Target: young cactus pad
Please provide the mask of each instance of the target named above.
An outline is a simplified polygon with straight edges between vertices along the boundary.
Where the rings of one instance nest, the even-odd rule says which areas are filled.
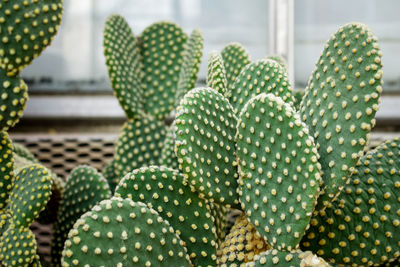
[[[207,80],[207,87],[213,88],[214,89],[223,95],[227,92],[228,84],[226,76],[226,73],[223,60],[221,54],[215,51],[210,53],[208,61]]]
[[[224,63],[224,67],[226,71],[226,75],[228,86],[228,93],[231,89],[236,78],[244,67],[250,63],[250,58],[248,53],[242,45],[238,43],[230,43],[222,49],[221,54]]]
[[[143,67],[140,54],[138,41],[134,36],[128,24],[124,18],[118,15],[112,15],[107,19],[104,30],[104,38],[103,42],[107,68],[113,90],[115,95],[128,118],[133,118],[137,115],[140,115],[144,110],[143,87],[141,81],[143,75],[142,71]]]
[[[107,266],[190,266],[191,264],[182,240],[176,235],[173,228],[169,225],[168,221],[162,219],[157,212],[140,202],[134,202],[129,199],[114,198],[103,201],[97,205],[90,211],[86,213],[75,223],[74,227],[70,232],[63,251],[62,266],[86,266],[88,267]]]
[[[64,243],[68,236],[68,233],[73,226],[76,220],[83,214],[91,209],[102,200],[110,198],[112,195],[107,182],[103,175],[94,168],[86,165],[76,167],[72,170],[67,180],[58,212],[58,218],[52,239],[51,250],[52,260],[53,266],[59,266]]]
[[[51,195],[52,178],[48,170],[44,167],[38,164],[31,164],[19,170],[14,179],[12,189],[9,198],[9,209],[13,217],[13,223],[19,227],[27,227],[38,217],[40,212],[44,209]]]
[[[249,219],[264,238],[273,248],[289,251],[296,248],[308,225],[315,205],[320,183],[320,168],[317,150],[305,124],[301,122],[300,117],[289,104],[285,103],[282,99],[271,94],[263,93],[251,99],[242,110],[238,123],[237,140],[237,153],[240,177],[239,190],[240,202]]]
[[[292,90],[288,80],[287,75],[283,68],[275,61],[267,59],[262,59],[246,66],[237,77],[230,91],[228,91],[227,96],[234,109],[236,115],[240,112],[245,104],[253,97],[262,93],[271,93],[282,98],[286,102],[293,106],[294,99],[292,95]]]
[[[275,249],[264,252],[260,255],[255,256],[254,262],[247,263],[245,267],[257,267],[264,266],[269,267],[273,266],[286,267],[330,267],[330,265],[322,259],[313,254],[309,251],[304,252],[299,250],[294,251],[290,252],[280,251]]]
[[[248,221],[247,217],[244,214],[237,219],[230,232],[226,237],[225,241],[220,245],[218,252],[218,256],[221,267],[226,266],[231,266],[235,264],[239,266],[244,263],[249,262],[253,260],[255,255],[257,255],[264,251],[268,250],[270,247],[261,236],[257,231],[252,223]]]
[[[12,182],[14,175],[13,171],[14,169],[14,161],[12,151],[12,145],[11,141],[7,132],[3,131],[0,134],[0,159],[1,157],[0,166],[1,166],[0,171],[0,213],[7,206],[7,202],[9,195],[9,193],[12,187]]]
[[[0,67],[0,88],[1,92],[0,105],[0,130],[3,131],[7,130],[15,125],[19,120],[22,116],[25,109],[28,98],[28,89],[24,81],[20,77],[16,76],[11,77],[7,76],[6,71]]]
[[[311,219],[311,226],[302,240],[302,245],[305,249],[310,250],[325,258],[337,263],[346,265],[353,264],[360,266],[377,266],[387,261],[400,257],[399,247],[400,243],[400,237],[398,233],[400,225],[400,206],[399,202],[400,190],[400,139],[385,142],[373,151],[369,152],[361,158],[349,182],[342,191],[337,200]]]
[[[178,129],[177,134],[176,149],[180,168],[191,185],[195,187],[201,197],[226,206],[234,206],[238,205],[238,196],[236,192],[237,186],[237,169],[235,165],[234,151],[235,147],[234,138],[237,120],[232,108],[227,99],[216,91],[210,88],[197,88],[186,94],[177,110],[176,125]]]
[[[330,39],[326,44],[309,81],[305,95],[302,100],[300,110],[303,121],[305,121],[316,141],[323,173],[323,185],[318,203],[317,210],[321,210],[333,200],[339,193],[348,179],[352,168],[363,154],[363,150],[368,141],[370,132],[375,123],[375,114],[378,109],[379,99],[382,88],[382,72],[381,53],[376,38],[366,26],[358,23],[350,23],[340,28]]]
[[[179,77],[177,90],[175,98],[175,106],[179,105],[181,98],[189,91],[195,87],[196,81],[200,66],[203,53],[203,36],[201,30],[195,29],[191,34],[185,46],[183,57],[183,62],[181,68]]]
[[[17,0],[9,1],[5,0],[0,2],[0,23],[2,30],[0,33],[1,46],[0,51],[0,68],[8,72],[8,76],[13,76],[18,74],[25,66],[30,64],[32,60],[39,56],[44,49],[50,44],[59,27],[63,12],[63,0],[41,0],[33,1]]]
[[[36,241],[35,236],[32,232],[28,227],[16,227],[12,224],[0,237],[0,262],[6,267],[21,267],[30,266],[29,264],[33,261],[36,256],[37,245]]]
[[[158,212],[163,219],[168,221],[185,244],[192,263],[196,266],[216,266],[216,233],[214,225],[214,218],[211,216],[209,207],[204,200],[199,198],[197,193],[188,185],[183,182],[183,175],[177,171],[163,167],[151,166],[153,167],[145,167],[135,170],[131,173],[127,174],[120,182],[116,189],[115,196],[125,198],[129,198],[136,202],[137,201],[143,202]]]
[[[166,134],[166,127],[162,121],[159,121],[150,116],[141,116],[143,117],[128,120],[124,125],[116,143],[116,151],[114,157],[114,172],[118,178],[135,169],[144,166],[154,165],[158,163],[161,153],[162,147]]]
[[[174,169],[178,169],[179,167],[178,159],[175,153],[176,134],[176,130],[177,128],[175,124],[176,123],[173,123],[168,130],[162,148],[161,155],[159,163],[160,166],[165,166]]]
[[[178,82],[183,61],[184,50],[187,39],[187,36],[179,26],[173,23],[167,22],[159,22],[149,26],[143,31],[139,37],[141,44],[140,50],[143,60],[144,79],[143,79],[145,99],[145,108],[148,113],[161,120],[168,116],[175,106],[175,97],[177,90]]]

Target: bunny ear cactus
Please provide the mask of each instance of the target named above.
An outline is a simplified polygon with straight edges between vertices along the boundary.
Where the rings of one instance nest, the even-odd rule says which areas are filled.
[[[14,166],[14,161],[12,151],[12,145],[11,141],[7,132],[3,131],[0,134],[0,192],[0,212],[6,208],[9,195],[12,188],[12,181],[14,177],[14,172],[13,174]]]
[[[12,146],[13,152],[17,154],[17,155],[26,159],[34,163],[38,163],[38,161],[33,153],[28,150],[28,148],[21,144],[17,143],[13,143]]]
[[[211,213],[214,219],[214,225],[216,229],[217,241],[218,245],[220,245],[224,240],[228,230],[228,214],[230,210],[230,209],[225,207],[225,206],[214,203],[209,202]]]
[[[2,30],[0,33],[1,46],[0,51],[0,81],[1,79],[0,89],[2,92],[0,103],[0,130],[2,131],[14,126],[22,115],[24,109],[28,98],[27,87],[23,80],[19,76],[21,70],[32,62],[51,42],[55,34],[57,33],[63,12],[63,0],[51,0],[30,1],[16,0],[14,1],[3,1],[0,5],[0,23]]]
[[[38,217],[40,212],[44,209],[51,195],[51,177],[47,169],[40,165],[36,164],[32,164],[23,168],[15,175],[6,208],[1,215],[1,224],[0,249],[0,261],[5,266],[26,266],[34,261],[36,257],[36,242],[35,237],[29,228],[30,224]]]
[[[300,106],[301,117],[309,127],[311,133],[315,138],[319,153],[323,174],[323,185],[317,209],[321,210],[335,199],[345,184],[354,166],[362,155],[364,147],[368,141],[371,129],[375,123],[374,117],[377,110],[382,90],[382,73],[381,52],[378,45],[377,39],[365,25],[354,23],[350,23],[340,28],[327,42],[315,69],[310,79]]]
[[[186,94],[177,110],[176,124],[177,128],[176,155],[177,153],[180,169],[184,174],[186,179],[198,192],[201,198],[206,198],[211,202],[215,202],[228,207],[233,206],[238,206],[237,183],[237,171],[234,153],[235,147],[234,138],[237,118],[234,114],[233,109],[226,98],[216,91],[210,88],[197,88]]]
[[[118,197],[127,198],[145,203],[151,208],[157,211],[162,218],[168,221],[185,244],[192,263],[196,266],[216,266],[216,236],[214,224],[214,219],[210,213],[210,208],[203,199],[200,199],[197,193],[188,185],[184,183],[183,175],[171,168],[151,166],[153,167],[145,167],[135,170],[131,173],[126,175],[120,182],[114,195]]]
[[[108,73],[111,81],[111,85],[117,98],[127,117],[131,119],[138,115],[142,114],[144,110],[144,104],[142,79],[143,73],[143,65],[141,59],[138,41],[134,36],[128,24],[123,17],[116,15],[112,15],[107,19],[104,30],[104,38],[103,42],[104,48],[104,53],[106,60],[106,64],[108,68]]]
[[[217,52],[215,51],[210,53],[208,61],[207,80],[207,87],[213,88],[214,89],[223,95],[227,92],[228,86],[228,82],[226,77],[226,73],[224,65],[224,62],[221,55]]]
[[[143,67],[144,75],[143,79],[145,99],[146,97],[145,106],[146,111],[157,119],[162,120],[169,115],[174,108],[175,101],[175,97],[178,87],[178,82],[182,66],[185,46],[188,37],[178,25],[168,22],[160,22],[151,25],[144,30],[139,37],[141,44],[141,53],[143,60]]]
[[[282,68],[285,73],[289,72],[288,71],[288,69],[286,61],[282,56],[278,55],[271,55],[273,56],[268,56],[267,59],[273,60],[277,62]]]
[[[191,34],[185,46],[183,57],[183,62],[181,67],[180,72],[175,99],[175,106],[179,105],[180,101],[187,92],[195,87],[197,77],[200,67],[203,51],[202,53],[204,40],[201,31],[196,29]]]
[[[250,63],[250,56],[246,50],[241,44],[237,43],[230,43],[222,49],[221,54],[223,61],[224,67],[226,72],[226,76],[228,87],[227,86],[228,92],[231,90],[236,78],[244,67]]]
[[[166,127],[163,122],[156,119],[150,116],[142,116],[144,117],[128,120],[124,125],[116,143],[116,152],[113,159],[114,165],[114,170],[116,177],[120,178],[129,172],[137,168],[144,166],[154,165],[158,163],[166,134]]]
[[[283,68],[275,61],[266,59],[263,59],[247,65],[240,73],[233,84],[232,89],[228,92],[227,96],[235,110],[235,114],[239,113],[247,102],[253,97],[263,93],[271,93],[282,98],[286,102],[293,106],[294,100],[291,87],[288,81],[287,75]]]
[[[173,228],[169,225],[168,221],[162,219],[155,210],[149,208],[144,204],[140,202],[134,202],[129,199],[114,198],[108,200],[104,200],[97,205],[90,211],[86,213],[75,223],[74,227],[70,232],[63,251],[62,266],[169,266],[191,266],[190,260],[183,242],[175,233]]]
[[[247,217],[243,215],[237,219],[230,232],[226,237],[224,241],[219,248],[218,253],[219,260],[221,267],[226,266],[230,266],[234,265],[239,266],[244,263],[249,262],[253,260],[255,255],[257,255],[264,251],[268,250],[270,247],[261,236],[257,231],[252,223],[248,221]]]
[[[118,185],[119,179],[116,174],[114,168],[115,164],[113,159],[106,164],[102,172],[103,175],[106,179],[109,185],[111,192],[114,192],[117,185]]]
[[[316,253],[320,256],[335,263],[347,265],[352,264],[362,266],[377,266],[387,261],[392,261],[400,256],[399,248],[400,240],[398,233],[400,225],[400,206],[398,197],[400,193],[400,139],[395,139],[386,142],[373,151],[369,152],[361,158],[354,171],[349,182],[344,188],[337,200],[313,217],[311,221],[311,226],[301,243],[303,247]]]
[[[161,153],[160,162],[159,161],[160,166],[165,166],[174,169],[178,169],[179,165],[177,157],[175,153],[176,133],[177,128],[176,127],[175,123],[173,123],[168,130],[163,144]]]
[[[271,94],[264,93],[251,99],[242,110],[237,126],[237,156],[239,164],[240,181],[239,186],[239,194],[242,207],[249,219],[263,237],[273,248],[290,251],[297,248],[300,240],[308,226],[319,190],[320,180],[320,166],[318,162],[318,154],[312,136],[310,136],[306,125],[302,123],[299,116],[289,104],[285,103],[282,99]]]
[[[67,180],[58,212],[58,219],[56,223],[54,233],[52,239],[51,249],[52,261],[53,266],[60,266],[61,256],[65,241],[68,237],[68,233],[73,226],[76,220],[84,213],[91,209],[102,200],[112,197],[107,181],[97,170],[90,166],[82,165],[72,170]]]

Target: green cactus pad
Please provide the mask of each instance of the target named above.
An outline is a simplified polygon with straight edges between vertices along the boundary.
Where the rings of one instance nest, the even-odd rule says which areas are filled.
[[[152,166],[153,167],[145,167],[135,170],[131,173],[126,175],[120,182],[115,192],[115,196],[125,198],[129,198],[136,202],[139,201],[145,203],[151,208],[157,211],[162,218],[168,221],[185,244],[192,263],[196,266],[216,266],[216,234],[214,224],[214,219],[210,213],[209,207],[204,200],[200,199],[195,191],[188,185],[183,182],[184,178],[179,172],[169,168]]]
[[[350,182],[346,185],[336,201],[312,218],[310,228],[301,243],[303,247],[316,253],[320,256],[335,262],[347,265],[354,264],[361,266],[373,266],[400,257],[400,237],[398,233],[400,225],[400,206],[399,202],[400,190],[400,139],[385,142],[374,151],[369,152],[361,158],[351,177]]]
[[[231,90],[226,94],[235,110],[235,114],[239,114],[244,105],[253,97],[262,93],[271,93],[282,98],[286,102],[293,106],[294,99],[292,96],[292,90],[285,72],[283,68],[275,61],[266,59],[262,59],[246,66],[237,77]]]
[[[34,235],[30,229],[26,227],[16,227],[12,224],[3,234],[0,238],[0,262],[6,267],[24,267],[29,265],[33,261],[36,256],[36,251],[37,247],[36,240]]]
[[[187,40],[187,36],[179,26],[173,23],[167,22],[158,22],[147,27],[140,35],[141,49],[140,51],[143,59],[144,73],[144,79],[143,79],[145,98],[145,106],[146,112],[161,120],[168,116],[175,106],[175,97],[177,90],[178,82],[183,61],[184,49]]]
[[[107,19],[104,30],[104,38],[103,42],[104,48],[104,53],[106,60],[106,64],[108,68],[108,72],[115,95],[128,118],[133,118],[137,115],[143,113],[144,109],[143,88],[141,81],[143,75],[142,71],[143,67],[140,54],[138,41],[134,36],[128,24],[124,18],[118,15],[112,15]]]
[[[58,213],[58,219],[55,227],[51,246],[52,262],[54,266],[59,266],[64,243],[68,236],[68,233],[73,226],[76,220],[83,214],[91,209],[102,200],[110,198],[112,194],[106,180],[101,173],[91,166],[82,165],[73,169],[70,174],[65,185],[63,195]]]
[[[115,174],[114,165],[114,160],[111,160],[106,164],[102,173],[103,175],[106,179],[110,187],[111,192],[114,192],[117,185],[118,185],[119,179],[117,175]]]
[[[333,200],[339,193],[348,179],[352,169],[363,154],[363,148],[367,144],[371,129],[375,123],[374,117],[377,110],[382,89],[382,72],[381,53],[376,38],[366,26],[356,23],[351,23],[343,26],[334,34],[326,44],[309,81],[300,109],[302,118],[306,123],[315,139],[320,156],[320,160],[323,172],[323,185],[317,208],[321,210]]]
[[[240,177],[239,182],[239,194],[242,207],[249,219],[255,226],[258,231],[273,248],[289,251],[296,248],[309,223],[319,190],[320,180],[320,166],[318,162],[318,154],[312,137],[308,135],[308,130],[305,124],[301,122],[300,117],[289,104],[285,103],[282,99],[271,94],[264,93],[251,99],[242,110],[238,123],[237,140],[237,153]]]
[[[208,61],[207,78],[207,87],[213,88],[214,89],[223,95],[227,92],[228,84],[227,78],[226,77],[226,73],[223,60],[221,54],[215,51],[210,53]]]
[[[9,210],[5,209],[7,210],[0,211],[0,236],[2,236],[3,232],[5,232],[9,227],[12,220],[12,216]],[[1,248],[0,251],[1,253]]]
[[[176,130],[177,129],[175,124],[172,124],[168,130],[164,143],[162,147],[162,150],[159,165],[164,166],[174,169],[178,169],[179,165],[177,157],[175,153],[175,146],[176,138],[175,134]]]
[[[234,137],[237,120],[234,114],[231,106],[226,98],[216,91],[210,88],[197,88],[186,94],[177,110],[176,124],[177,130],[176,150],[180,168],[191,185],[195,187],[201,198],[205,198],[212,202],[220,203],[225,206],[238,206],[237,183],[237,169],[235,165],[234,153],[235,149]]]
[[[186,46],[185,50],[184,50],[182,67],[181,67],[175,100],[175,106],[179,105],[180,101],[186,93],[195,87],[203,53],[203,36],[201,30],[195,29],[191,34],[185,46]]]
[[[216,229],[217,239],[217,243],[220,244],[223,242],[228,231],[228,213],[230,209],[226,208],[225,206],[214,203],[209,203],[211,212],[211,214],[214,218],[214,224]]]
[[[236,78],[244,67],[250,63],[250,56],[246,50],[241,44],[237,43],[230,43],[222,49],[221,54],[223,60],[226,73],[227,82],[228,86],[228,93],[232,88],[233,84]]]
[[[295,90],[297,91],[293,91],[294,102],[294,106],[297,111],[301,110],[300,109],[300,105],[303,97],[305,93],[305,91],[303,90]]]
[[[257,255],[264,251],[268,250],[270,247],[261,236],[257,231],[254,226],[250,223],[244,214],[237,219],[230,232],[226,237],[224,241],[219,248],[218,252],[218,256],[221,267],[226,266],[232,266],[236,264],[236,266],[240,266],[240,265],[253,260],[255,255]]]
[[[12,146],[13,152],[17,154],[20,157],[22,157],[32,162],[33,163],[38,163],[38,161],[33,153],[28,150],[28,148],[21,144],[17,143],[13,143]]]
[[[273,60],[277,62],[283,69],[285,73],[288,73],[288,70],[286,61],[282,56],[278,55],[271,55],[273,56],[268,56],[267,59]]]
[[[0,67],[6,70],[9,74],[9,76],[18,74],[25,66],[30,64],[32,60],[39,56],[44,49],[50,44],[59,27],[63,12],[63,0],[53,0],[31,1],[16,0],[12,1],[2,1],[0,8],[0,22],[2,30],[0,33],[1,46],[0,53]]]
[[[184,243],[175,233],[173,228],[154,211],[141,202],[134,202],[130,199],[112,198],[113,199],[103,201],[89,212],[85,213],[76,223],[70,233],[63,252],[62,266],[141,266],[190,266],[190,261],[185,248]]]
[[[246,267],[254,267],[265,266],[270,267],[274,266],[285,267],[306,267],[304,266],[313,267],[330,267],[330,265],[320,258],[313,254],[309,251],[304,252],[299,250],[290,252],[281,251],[275,249],[264,252],[260,255],[255,256],[255,261],[250,263],[246,264]]]
[[[25,109],[28,98],[28,92],[27,94],[28,87],[22,79],[17,76],[13,77],[8,77],[5,70],[0,67],[0,88],[1,92],[0,107],[0,130],[2,131],[7,130],[15,125],[19,120],[22,116]]]
[[[142,116],[144,117],[129,120],[125,123],[116,144],[116,151],[114,157],[114,170],[116,177],[121,178],[127,173],[137,168],[144,166],[156,165],[159,161],[160,156],[166,133],[166,127],[161,120],[159,121],[149,116]]]
[[[9,208],[13,216],[13,220],[16,226],[20,227],[22,226],[26,227],[32,223],[39,215],[39,214],[45,207],[51,195],[52,180],[49,171],[41,165],[37,164],[31,164],[19,170],[15,177],[12,190],[10,194],[10,204]]]
[[[40,213],[38,218],[35,220],[41,224],[49,224],[54,223],[56,222],[58,218],[57,217],[58,211],[61,204],[62,196],[64,191],[65,185],[65,183],[63,179],[59,177],[54,173],[51,174],[52,178],[51,196],[49,200],[46,205],[45,209]]]
[[[12,182],[14,175],[13,171],[14,167],[14,161],[12,151],[12,145],[11,141],[7,132],[3,131],[0,134],[0,167],[1,165],[0,172],[0,213],[7,205],[7,201],[9,197],[9,194],[12,188]]]

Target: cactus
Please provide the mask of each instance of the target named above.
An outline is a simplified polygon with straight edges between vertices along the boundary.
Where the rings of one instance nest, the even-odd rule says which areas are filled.
[[[119,179],[115,172],[114,167],[115,166],[114,159],[113,159],[106,164],[102,172],[103,175],[106,179],[109,185],[111,192],[114,192],[117,185],[118,185]]]
[[[237,77],[230,91],[228,91],[227,96],[235,110],[235,114],[239,114],[239,113],[247,102],[253,97],[262,93],[272,93],[277,96],[280,96],[283,100],[293,106],[294,99],[292,96],[292,90],[285,71],[276,61],[266,59],[262,59],[246,66]]]
[[[173,123],[168,130],[163,144],[162,147],[161,155],[159,163],[160,166],[165,166],[174,169],[178,169],[179,167],[178,159],[175,153],[176,133],[175,135],[176,131],[177,127],[176,127],[175,123]]]
[[[6,208],[10,190],[12,189],[12,181],[14,177],[14,172],[13,174],[14,166],[14,161],[12,153],[12,145],[11,141],[7,132],[3,131],[0,134],[0,167],[1,165],[0,172],[0,212]]]
[[[12,145],[12,149],[14,153],[20,157],[24,158],[28,160],[33,163],[37,163],[39,162],[36,158],[34,154],[27,149],[24,145],[17,143],[13,143]]]
[[[2,92],[0,103],[0,130],[3,131],[15,125],[21,117],[28,98],[27,87],[23,80],[19,76],[21,70],[32,62],[51,42],[58,29],[63,12],[62,0],[54,0],[28,1],[17,0],[13,1],[2,1],[0,8],[0,22],[2,30],[0,33],[0,39],[2,43],[0,50],[0,77],[1,83],[0,88]]]
[[[238,196],[236,192],[237,184],[237,170],[235,164],[234,152],[235,146],[234,139],[236,123],[236,117],[231,106],[226,98],[211,88],[199,88],[193,90],[186,94],[177,110],[176,123],[177,129],[176,153],[178,157],[179,167],[185,175],[185,179],[198,191],[200,197],[208,199],[209,201],[218,203],[228,207],[238,205]]]
[[[203,38],[202,34],[200,30],[195,29],[191,34],[186,44],[183,56],[183,62],[181,67],[178,81],[177,90],[175,96],[175,106],[179,105],[179,102],[184,95],[190,90],[194,88],[196,83],[197,77],[199,70],[202,57],[203,43]]]
[[[374,115],[378,109],[379,99],[382,88],[381,53],[376,38],[366,26],[358,23],[352,23],[342,26],[327,42],[306,89],[305,95],[302,100],[300,110],[303,121],[308,125],[310,132],[315,138],[319,153],[323,174],[323,185],[318,203],[317,210],[321,210],[336,198],[348,179],[353,167],[362,155],[364,146],[368,143],[371,128],[375,125]]]
[[[224,66],[226,73],[227,85],[228,83],[227,92],[231,90],[236,78],[244,67],[250,63],[250,56],[246,50],[241,44],[237,43],[231,43],[222,48],[221,55],[223,60]]]
[[[251,99],[241,111],[236,138],[237,142],[237,153],[240,174],[239,191],[240,201],[243,209],[258,231],[273,248],[290,251],[296,248],[309,223],[312,212],[315,205],[320,183],[320,166],[318,162],[318,154],[312,137],[308,134],[308,130],[305,124],[301,122],[299,115],[286,103],[280,98],[273,95],[264,93]]]
[[[65,185],[63,196],[58,213],[58,217],[53,234],[51,248],[51,253],[53,266],[59,266],[64,243],[68,236],[68,233],[73,226],[76,220],[83,214],[91,209],[102,200],[111,197],[111,192],[105,178],[94,168],[86,165],[82,165],[73,169],[70,174]]]
[[[143,67],[140,54],[138,41],[134,36],[128,24],[123,17],[116,15],[112,15],[107,19],[104,30],[104,38],[103,42],[104,48],[104,53],[112,88],[114,89],[114,93],[128,118],[133,119],[136,115],[141,115],[144,109],[144,100],[143,96],[144,92],[141,80],[143,75],[142,71]]]
[[[224,62],[221,55],[217,52],[215,51],[210,53],[208,62],[207,77],[207,87],[213,88],[214,89],[223,95],[225,95],[227,91],[228,87],[228,82],[226,77],[226,73],[224,65]]]
[[[250,223],[245,215],[241,215],[236,221],[230,232],[226,237],[224,241],[219,248],[218,252],[218,256],[221,267],[224,266],[231,266],[235,264],[239,266],[244,263],[249,262],[253,260],[255,255],[257,255],[264,251],[268,250],[270,248],[269,246],[257,231],[252,223]]]
[[[148,116],[137,119],[129,119],[124,125],[116,144],[116,152],[114,156],[114,170],[116,177],[120,178],[129,172],[137,168],[144,166],[154,165],[158,163],[163,144],[166,134],[166,127],[162,122]]]
[[[144,204],[140,202],[134,202],[129,199],[114,198],[108,200],[104,200],[97,205],[90,211],[86,213],[75,223],[74,227],[69,234],[69,238],[65,244],[62,261],[63,266],[126,266],[190,266],[190,261],[185,248],[184,243],[175,233],[173,228],[169,225],[168,221],[162,219],[155,210],[149,208]]]
[[[288,69],[286,61],[282,56],[278,55],[270,55],[272,56],[268,56],[267,59],[273,60],[277,62],[282,68],[285,73],[288,73]]]
[[[8,196],[8,200],[3,202],[4,209],[0,213],[0,226],[1,231],[0,240],[0,260],[3,266],[26,266],[34,261],[36,257],[36,241],[33,234],[29,229],[29,225],[38,217],[40,212],[45,208],[46,204],[50,197],[52,180],[48,170],[39,164],[31,164],[19,170],[14,179]],[[10,143],[8,146],[10,151],[12,146]]]
[[[210,213],[210,208],[205,201],[199,198],[196,192],[183,182],[183,175],[172,169],[164,167],[155,167],[145,167],[135,170],[131,173],[126,175],[120,182],[114,194],[116,197],[129,198],[136,202],[138,201],[146,203],[150,207],[157,211],[162,218],[168,221],[185,244],[192,263],[196,266],[216,266],[216,235],[213,218]]]
[[[231,210],[222,205],[219,205],[215,203],[209,203],[212,217],[214,218],[214,225],[216,229],[218,248],[225,238],[226,235],[229,230],[228,227],[228,213]]]
[[[400,257],[398,246],[400,240],[397,233],[400,222],[398,195],[400,195],[400,139],[394,139],[381,145],[375,150],[369,152],[360,159],[348,183],[336,201],[312,218],[310,228],[302,241],[302,246],[333,262],[341,264],[356,264],[360,266],[376,266],[387,261]]]
[[[304,252],[299,250],[291,252],[286,252],[273,249],[268,251],[264,252],[260,255],[255,256],[255,261],[250,263],[246,264],[246,267],[271,266],[294,267],[303,267],[307,266],[312,267],[327,267],[331,266],[321,258],[313,254],[309,251]]]

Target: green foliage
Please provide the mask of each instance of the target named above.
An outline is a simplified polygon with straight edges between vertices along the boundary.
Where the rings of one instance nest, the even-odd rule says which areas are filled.
[[[196,266],[216,266],[216,231],[214,225],[214,219],[210,213],[210,208],[203,199],[200,199],[197,193],[188,184],[184,183],[184,179],[182,174],[175,170],[163,167],[143,167],[128,174],[121,180],[115,192],[115,196],[125,198],[129,198],[136,202],[143,202],[158,212],[163,219],[168,221],[185,244],[192,263]]]
[[[90,210],[103,199],[111,198],[111,192],[108,183],[101,173],[98,172],[95,168],[85,165],[81,165],[72,170],[67,180],[58,212],[58,218],[54,230],[51,247],[51,253],[53,266],[60,266],[61,255],[64,245],[64,243],[68,236],[68,233],[73,226],[75,222],[81,215]]]
[[[378,109],[379,99],[382,88],[382,72],[381,53],[376,38],[366,26],[358,23],[351,23],[343,26],[334,34],[326,44],[309,81],[300,109],[302,118],[308,126],[316,141],[323,173],[323,185],[317,209],[321,210],[336,198],[348,179],[354,166],[362,155],[364,147],[368,141],[371,129],[375,123],[375,114]]]
[[[185,248],[184,243],[175,233],[173,228],[169,225],[168,221],[162,219],[157,212],[140,202],[134,202],[129,199],[114,198],[103,201],[97,205],[90,211],[86,213],[75,223],[74,228],[70,231],[68,240],[66,241],[62,260],[64,266],[73,266],[78,264],[81,266],[89,265],[94,266],[121,266],[125,265],[130,266],[191,266],[190,261]]]
[[[235,165],[235,146],[234,139],[236,123],[237,120],[232,108],[227,99],[216,91],[210,88],[197,88],[186,94],[177,110],[176,120],[177,132],[176,148],[180,170],[185,174],[185,178],[198,192],[201,198],[206,198],[211,202],[215,202],[228,207],[238,205],[238,196],[236,192],[237,184],[237,169]]]
[[[324,211],[320,211],[311,221],[311,226],[302,242],[303,247],[333,262],[347,265],[352,264],[367,266],[377,265],[400,256],[398,248],[399,240],[397,231],[400,226],[400,205],[398,200],[400,195],[400,139],[394,139],[381,145],[375,150],[369,152],[361,158],[354,171],[349,183],[345,186],[343,192],[339,195],[338,199],[329,205]]]
[[[241,112],[238,124],[237,137],[237,153],[240,174],[239,191],[240,200],[243,209],[258,231],[273,248],[290,251],[296,248],[308,225],[315,205],[320,183],[320,168],[317,150],[305,124],[301,122],[299,115],[295,112],[289,104],[285,103],[282,99],[271,94],[261,94],[250,100]]]

